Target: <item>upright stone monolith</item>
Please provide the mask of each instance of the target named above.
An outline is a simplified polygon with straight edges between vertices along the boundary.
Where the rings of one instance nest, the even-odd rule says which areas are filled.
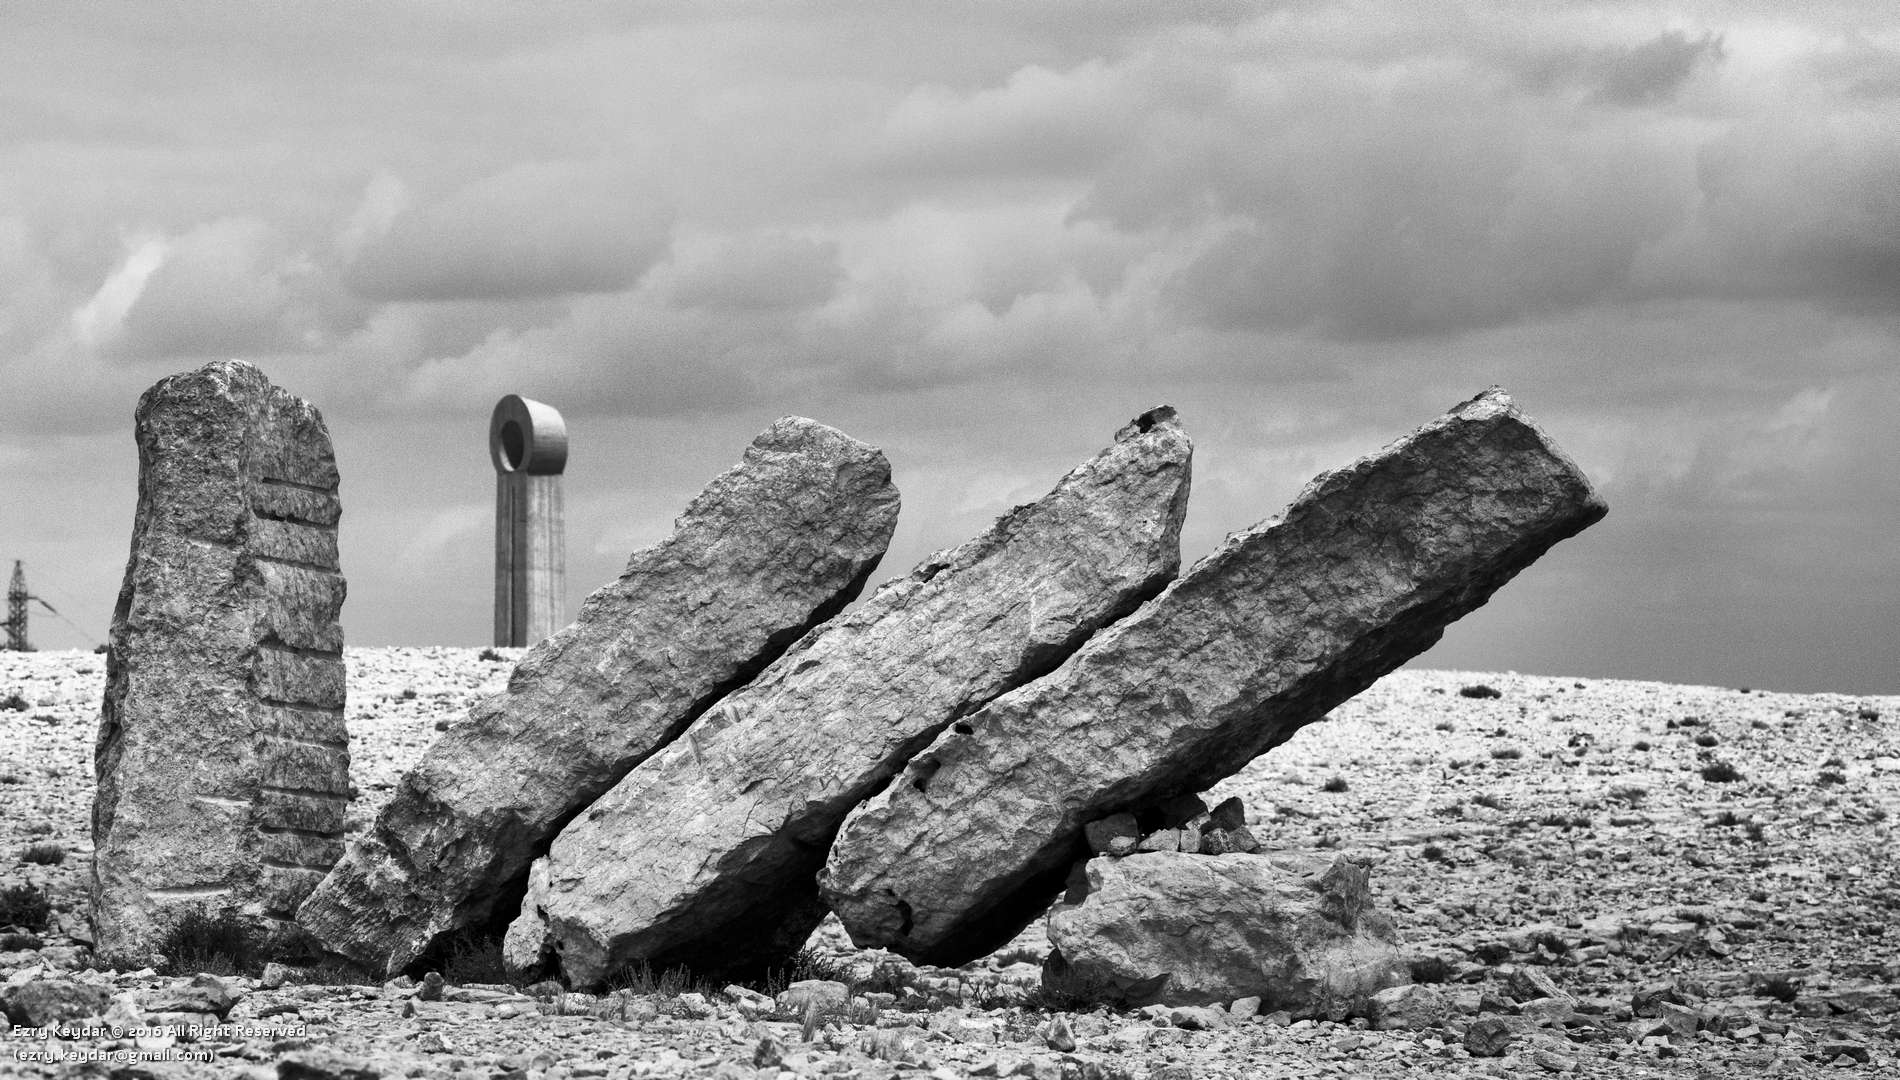
[[[565,604],[565,547],[562,479],[568,455],[567,429],[559,411],[543,403],[511,394],[500,399],[490,419],[490,453],[497,474],[495,571],[494,644],[498,646],[530,646],[550,636],[562,623]]]
[[[1495,388],[1369,457],[1312,480],[1282,515],[1235,534],[1141,609],[1093,639],[1057,670],[968,716],[913,758],[904,772],[842,824],[820,880],[825,899],[860,947],[881,946],[931,964],[958,965],[1004,944],[1048,905],[1086,849],[1086,826],[1115,814],[1158,815],[1171,798],[1206,790],[1435,642],[1447,624],[1471,611],[1547,549],[1603,517],[1606,509],[1581,471]]]
[[[342,853],[343,819],[350,793],[340,610],[346,593],[337,551],[338,477],[328,433],[316,408],[276,387],[252,364],[228,360],[164,379],[142,396],[135,415],[141,477],[130,559],[114,615],[97,749],[92,906],[96,951],[107,960],[134,965],[150,958],[185,913],[238,919],[267,949],[291,940],[295,909]]]
[[[588,596],[576,621],[528,651],[503,692],[477,702],[466,719],[448,729],[404,778],[377,818],[297,914],[322,948],[382,972],[396,972],[463,928],[480,924],[562,826],[730,690],[752,678],[810,628],[849,604],[882,557],[895,525],[899,501],[885,456],[875,448],[812,420],[788,416],[754,439],[740,464],[714,480],[679,516],[672,537],[633,554],[621,576]]]

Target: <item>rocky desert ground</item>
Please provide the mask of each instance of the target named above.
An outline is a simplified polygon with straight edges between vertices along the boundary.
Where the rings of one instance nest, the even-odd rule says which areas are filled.
[[[1900,895],[1892,843],[1900,795],[1900,699],[1497,673],[1398,671],[1219,786],[1208,801],[1239,794],[1260,840],[1272,847],[1337,849],[1371,865],[1374,891],[1397,923],[1416,977],[1448,1002],[1448,1015],[1385,1031],[1356,1016],[1301,1020],[1239,1008],[1065,1009],[1037,991],[1046,941],[1034,926],[1003,951],[963,969],[916,968],[854,947],[833,922],[813,937],[809,975],[831,975],[779,1002],[755,992],[651,978],[603,996],[486,982],[331,984],[314,975],[98,971],[90,963],[85,903],[94,740],[105,658],[75,651],[0,655],[0,900],[45,893],[50,913],[0,905],[0,997],[17,1014],[48,987],[99,1004],[93,1028],[116,1024],[131,1037],[90,1034],[81,1018],[60,1034],[10,1014],[0,1045],[0,1075],[612,1078],[968,1077],[1105,1078],[1596,1076],[1900,1075]],[[354,830],[369,821],[400,775],[477,695],[500,688],[520,651],[393,647],[349,650]],[[797,998],[844,997],[813,1009]]]

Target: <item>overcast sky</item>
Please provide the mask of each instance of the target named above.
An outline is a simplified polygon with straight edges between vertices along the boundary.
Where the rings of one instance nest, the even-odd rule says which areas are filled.
[[[152,381],[217,358],[249,358],[327,417],[343,477],[347,636],[352,644],[486,644],[491,629],[493,474],[485,448],[489,410],[505,392],[546,400],[568,419],[569,615],[779,414],[806,414],[884,448],[905,504],[882,580],[1043,492],[1144,408],[1173,402],[1197,446],[1185,560],[1281,508],[1314,473],[1347,463],[1497,382],[1582,464],[1610,504],[1607,520],[1554,550],[1446,636],[1420,665],[1809,690],[1900,693],[1900,454],[1900,17],[1890,3],[1041,4],[79,4],[47,1],[6,5],[0,53],[0,558],[81,629],[35,611],[35,643],[57,649],[103,640],[124,566],[137,485],[132,408]]]

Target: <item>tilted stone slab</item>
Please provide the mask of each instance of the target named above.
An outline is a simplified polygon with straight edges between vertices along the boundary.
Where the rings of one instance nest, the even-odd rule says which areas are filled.
[[[576,621],[526,653],[503,692],[480,701],[426,752],[367,830],[297,915],[323,949],[387,973],[401,970],[446,936],[487,918],[497,896],[514,888],[560,827],[734,686],[744,683],[806,631],[852,601],[884,553],[900,505],[883,453],[822,424],[795,417],[781,419],[752,442],[740,464],[713,481],[682,513],[669,540],[634,553],[621,576],[588,596]]]
[[[281,948],[296,936],[290,916],[340,855],[350,778],[340,611],[346,593],[337,552],[338,477],[329,436],[317,409],[272,384],[253,365],[231,360],[164,379],[145,393],[135,410],[140,479],[131,555],[114,614],[97,748],[91,904],[96,950],[103,957],[132,966],[148,961],[185,912],[241,921],[265,948]]]
[[[1086,856],[1085,824],[1121,811],[1145,812],[1171,797],[1205,790],[1435,642],[1446,625],[1475,608],[1549,547],[1601,518],[1606,510],[1576,466],[1495,388],[1373,455],[1311,481],[1281,516],[1234,535],[1154,600],[1089,643],[1054,673],[989,705],[943,735],[842,826],[820,879],[824,898],[861,947],[887,947],[919,961],[951,966],[987,954],[1048,907],[1071,864]]]
[[[803,942],[822,917],[814,880],[833,832],[851,808],[886,782],[906,759],[966,712],[1054,667],[1100,627],[1153,596],[1178,569],[1178,538],[1188,490],[1191,446],[1167,407],[1145,414],[1118,433],[1116,443],[1063,478],[1051,493],[1000,518],[987,532],[886,585],[860,607],[807,637],[750,684],[717,704],[675,744],[642,764],[565,829],[529,877],[529,892],[506,943],[506,956],[517,969],[535,966],[551,951],[574,985],[594,985],[626,963],[691,964],[703,972],[779,958]]]

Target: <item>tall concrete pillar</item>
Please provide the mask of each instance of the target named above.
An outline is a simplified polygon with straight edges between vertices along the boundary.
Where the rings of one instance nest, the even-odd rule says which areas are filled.
[[[559,411],[543,403],[511,394],[500,399],[491,417],[490,450],[497,474],[494,644],[501,646],[524,646],[536,644],[561,626],[565,604],[565,555],[562,480],[568,449],[566,429]]]

